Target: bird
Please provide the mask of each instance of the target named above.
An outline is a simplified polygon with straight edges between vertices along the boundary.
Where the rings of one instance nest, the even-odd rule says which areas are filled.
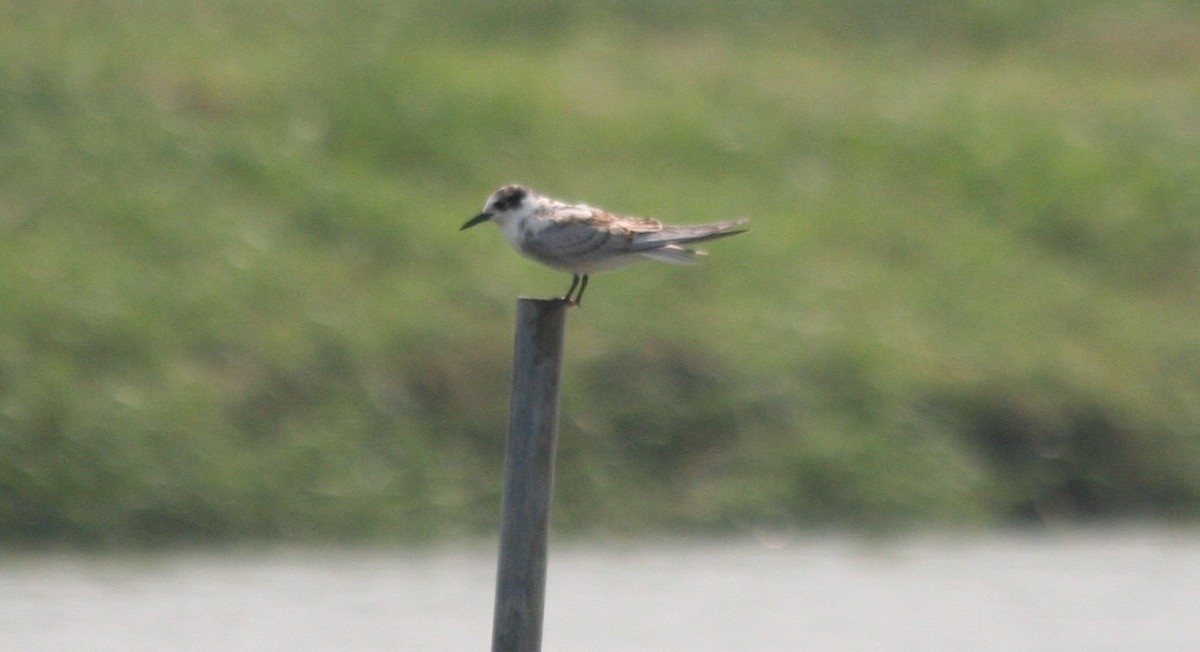
[[[511,246],[520,253],[552,268],[572,273],[572,282],[563,300],[570,306],[580,306],[591,273],[616,269],[643,260],[651,259],[677,264],[693,263],[696,256],[708,253],[683,246],[750,231],[743,227],[750,219],[744,217],[705,224],[687,225],[668,225],[652,218],[620,215],[584,204],[571,204],[540,195],[524,185],[510,184],[500,188],[489,196],[482,211],[461,226],[461,231],[489,221],[496,223]]]

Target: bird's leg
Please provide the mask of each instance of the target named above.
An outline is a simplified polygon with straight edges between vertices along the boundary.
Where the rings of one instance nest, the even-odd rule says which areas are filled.
[[[582,296],[588,284],[589,279],[588,275],[582,275],[582,283],[575,298],[574,305],[581,307]]]
[[[580,282],[580,275],[573,275],[573,280],[571,285],[566,294],[563,298],[563,302],[564,301],[571,305],[575,304],[571,297],[572,294]]]

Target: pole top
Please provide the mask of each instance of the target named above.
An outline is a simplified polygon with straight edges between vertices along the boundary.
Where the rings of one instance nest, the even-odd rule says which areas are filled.
[[[549,304],[560,304],[567,305],[568,301],[562,298],[544,298],[520,296],[518,298],[518,302],[527,302]]]

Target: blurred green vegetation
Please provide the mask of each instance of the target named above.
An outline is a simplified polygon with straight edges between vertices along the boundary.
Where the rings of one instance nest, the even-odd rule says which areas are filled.
[[[335,0],[0,2],[0,498],[0,541],[93,544],[241,539],[418,541],[496,531],[515,296],[561,294],[570,278],[519,258],[490,227],[457,232],[498,185],[519,180],[550,195],[682,223],[750,215],[754,233],[717,243],[703,267],[652,265],[593,278],[586,309],[570,312],[554,522],[568,533],[1001,523],[1093,518],[1194,519],[1200,498],[1200,10],[1193,2],[1096,0],[935,3],[865,0],[659,2],[551,0],[519,3]]]

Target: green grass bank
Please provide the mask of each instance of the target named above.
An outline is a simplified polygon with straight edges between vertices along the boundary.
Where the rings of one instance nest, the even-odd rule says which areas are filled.
[[[878,527],[1130,519],[1194,521],[1200,501],[1200,12],[1192,2],[1095,0],[964,3],[937,7],[883,0],[788,2],[275,2],[101,0],[88,3],[0,1],[0,542],[74,545],[239,540],[427,540],[493,534],[497,522],[515,296],[561,294],[570,279],[515,256],[491,227],[457,232],[497,186],[518,180],[552,196],[683,223],[750,215],[754,232],[715,244],[702,267],[646,266],[593,278],[586,308],[570,313],[554,524],[568,533],[737,532],[760,527]]]

